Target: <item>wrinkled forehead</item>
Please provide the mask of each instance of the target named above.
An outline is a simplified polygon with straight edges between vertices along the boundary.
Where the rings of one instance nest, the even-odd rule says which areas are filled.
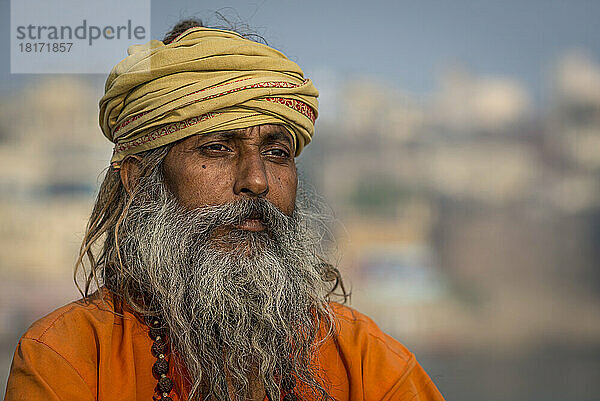
[[[246,128],[219,131],[207,133],[201,133],[193,135],[193,140],[207,140],[211,139],[230,140],[255,141],[264,142],[277,141],[285,143],[290,146],[292,152],[295,151],[295,145],[294,136],[286,126],[278,124],[267,124],[263,125],[258,125]]]

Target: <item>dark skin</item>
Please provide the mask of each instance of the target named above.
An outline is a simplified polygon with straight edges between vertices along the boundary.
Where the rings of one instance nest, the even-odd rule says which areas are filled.
[[[178,142],[170,150],[163,162],[163,172],[168,187],[186,210],[209,205],[218,205],[232,202],[242,197],[261,197],[269,201],[287,215],[291,215],[294,208],[297,186],[297,173],[294,156],[294,143],[289,131],[280,125],[269,124],[236,130],[216,133],[193,135]],[[121,180],[130,194],[139,178],[139,157],[134,155],[125,159],[120,170]]]
[[[287,215],[291,215],[294,209],[297,186],[297,172],[294,156],[295,152],[293,139],[288,130],[279,125],[268,124],[232,131],[191,136],[180,141],[171,148],[163,162],[163,172],[167,186],[184,208],[191,209],[211,205],[219,205],[232,202],[243,197],[258,197],[266,199]],[[140,156],[132,155],[123,161],[120,172],[121,179],[128,193],[132,192],[139,179],[140,171],[139,166]],[[252,400],[263,400],[266,394],[259,380],[252,378]],[[265,228],[256,220],[247,220],[240,228],[252,231],[259,231]]]

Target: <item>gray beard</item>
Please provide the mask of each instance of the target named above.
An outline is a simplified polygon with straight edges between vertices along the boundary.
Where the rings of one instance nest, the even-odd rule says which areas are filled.
[[[247,400],[257,389],[264,389],[273,400],[277,400],[289,390],[282,388],[281,383],[295,377],[296,389],[319,398],[327,398],[327,394],[318,378],[312,360],[318,344],[333,331],[333,317],[327,302],[327,294],[331,284],[324,275],[321,242],[324,215],[309,204],[308,199],[300,193],[292,216],[285,215],[265,199],[246,199],[226,205],[183,210],[157,174],[143,183],[124,220],[120,248],[127,274],[131,275],[150,315],[160,316],[166,329],[172,350],[185,367],[178,372],[188,379],[191,392],[190,399],[196,399],[201,393],[204,399],[229,400]],[[261,215],[265,231],[253,232],[236,229],[235,225],[257,213]]]

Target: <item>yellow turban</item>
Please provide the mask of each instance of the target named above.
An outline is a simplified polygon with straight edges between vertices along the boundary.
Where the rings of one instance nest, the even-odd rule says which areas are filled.
[[[318,91],[309,79],[305,79],[302,70],[280,52],[265,45],[248,40],[233,32],[201,27],[186,30],[168,45],[154,39],[143,45],[129,46],[129,56],[116,65],[107,78],[104,95],[100,101],[99,121],[104,135],[115,144],[111,163],[117,168],[125,156],[161,146],[195,134],[238,129],[264,124],[281,124],[289,130],[295,140],[296,156],[309,143],[314,132],[314,123],[318,113]]]

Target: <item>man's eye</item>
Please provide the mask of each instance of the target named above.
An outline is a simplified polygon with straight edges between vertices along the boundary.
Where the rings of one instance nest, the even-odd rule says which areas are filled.
[[[221,144],[217,143],[213,143],[215,144],[208,144],[201,147],[202,150],[215,151],[228,151],[229,149],[225,146]]]
[[[282,149],[276,148],[274,149],[270,149],[265,152],[266,154],[270,156],[283,157],[288,157],[289,155],[289,153]]]

